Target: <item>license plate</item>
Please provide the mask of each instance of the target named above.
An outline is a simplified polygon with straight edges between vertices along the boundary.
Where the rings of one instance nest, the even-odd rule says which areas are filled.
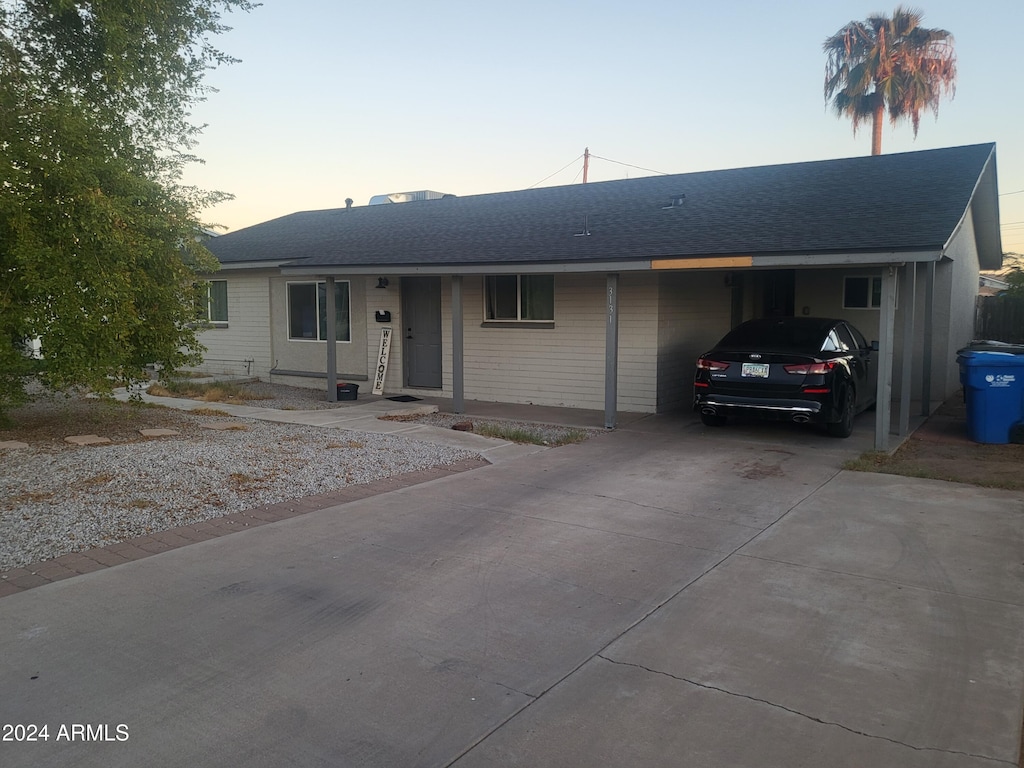
[[[741,377],[750,377],[767,378],[769,375],[769,364],[759,363],[743,363],[741,370]]]

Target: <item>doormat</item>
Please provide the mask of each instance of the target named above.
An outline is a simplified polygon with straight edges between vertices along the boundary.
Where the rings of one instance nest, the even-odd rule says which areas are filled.
[[[385,398],[390,401],[401,402],[412,402],[421,400],[421,398],[416,397],[409,395],[403,395],[399,396]]]

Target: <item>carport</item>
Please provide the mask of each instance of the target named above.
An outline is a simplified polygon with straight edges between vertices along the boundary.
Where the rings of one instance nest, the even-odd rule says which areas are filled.
[[[782,267],[807,268],[854,265],[878,268],[882,281],[878,347],[878,401],[875,418],[875,451],[889,450],[890,435],[906,436],[910,430],[913,386],[919,385],[920,416],[928,416],[931,411],[931,371],[933,364],[933,337],[936,263],[942,254],[928,253],[899,254],[900,261],[879,262],[877,254],[806,256],[793,261],[782,257],[758,257],[655,260],[650,268],[656,270],[712,269],[776,269]],[[617,396],[619,331],[618,272],[610,272],[606,276],[605,428],[615,428],[617,420]],[[465,385],[464,376],[462,274],[452,278],[453,408],[456,413],[464,412]],[[918,382],[913,381],[913,355],[903,355],[898,368],[894,366],[894,350],[898,339],[904,349],[913,347],[917,339],[915,321],[917,314],[917,275],[919,264],[924,268],[924,317],[921,349],[923,361]],[[901,284],[904,306],[897,334],[897,284]],[[894,379],[898,382],[900,395],[897,405],[896,421],[893,425],[892,398]]]

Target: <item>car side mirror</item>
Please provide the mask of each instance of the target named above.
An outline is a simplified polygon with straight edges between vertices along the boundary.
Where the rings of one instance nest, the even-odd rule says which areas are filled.
[[[873,340],[870,342],[870,346],[871,350],[876,352],[879,351],[879,343],[877,340]]]

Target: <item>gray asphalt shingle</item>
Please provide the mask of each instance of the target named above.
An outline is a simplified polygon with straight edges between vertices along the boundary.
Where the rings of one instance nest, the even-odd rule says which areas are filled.
[[[378,266],[580,262],[725,255],[910,251],[942,248],[960,222],[995,145],[979,145],[888,155],[683,174],[382,205],[294,213],[213,239],[208,246],[223,264],[260,261],[295,261],[304,266]],[[672,207],[670,200],[681,197],[683,203]]]

